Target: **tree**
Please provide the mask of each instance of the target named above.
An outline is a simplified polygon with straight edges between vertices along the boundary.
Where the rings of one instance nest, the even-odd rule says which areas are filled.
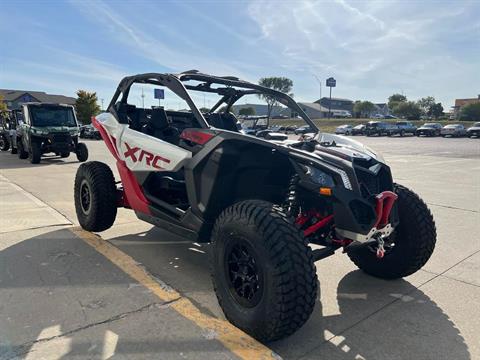
[[[259,85],[273,89],[287,94],[293,96],[291,92],[293,85],[293,81],[287,78],[283,77],[270,77],[266,78],[261,78],[259,81]],[[266,94],[258,94],[259,97],[267,103],[267,127],[269,126],[270,116],[271,118],[271,113],[273,109],[277,103],[276,99]]]
[[[417,102],[420,107],[422,111],[423,115],[427,115],[430,110],[431,107],[435,105],[436,105],[435,100],[435,98],[431,96],[429,96],[418,100],[418,102]]]
[[[476,103],[474,103],[466,105],[462,108],[460,114],[460,118],[461,120],[474,121],[480,121],[480,102]]]
[[[199,111],[203,114],[207,113],[211,110],[210,109],[205,107],[201,107],[200,109],[199,107]]]
[[[369,117],[371,114],[376,108],[375,106],[372,102],[368,101],[358,101],[357,103],[356,101],[353,110],[356,114],[360,114],[360,117]]]
[[[394,114],[400,117],[405,118],[409,120],[418,120],[422,114],[422,111],[420,107],[416,102],[410,101],[405,101],[407,102],[402,102],[398,103],[394,109]]]
[[[433,117],[436,119],[443,115],[444,108],[443,107],[441,103],[437,103],[432,105],[431,105],[428,110],[427,113],[428,116]]]
[[[0,111],[4,111],[8,110],[7,104],[5,103],[4,98],[1,94],[0,96]]]
[[[390,111],[395,112],[395,108],[401,103],[403,103],[407,101],[407,97],[401,94],[394,94],[388,98],[388,106],[390,110]]]
[[[101,110],[97,103],[98,99],[95,92],[90,92],[83,90],[77,90],[77,97],[75,105],[78,119],[82,124],[86,125],[91,123],[91,117],[97,115]]]
[[[247,107],[239,110],[239,115],[247,116],[254,115],[255,115],[255,109],[251,107]]]

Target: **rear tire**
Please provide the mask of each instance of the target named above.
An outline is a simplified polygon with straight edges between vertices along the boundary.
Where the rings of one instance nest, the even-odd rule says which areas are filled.
[[[85,230],[98,232],[103,231],[111,227],[115,220],[117,212],[117,201],[115,181],[111,169],[104,163],[94,161],[82,164],[78,169],[75,177],[74,194],[75,207],[78,220],[80,224]]]
[[[273,341],[290,335],[299,329],[308,319],[314,308],[317,291],[317,277],[310,247],[304,243],[303,235],[277,206],[264,201],[248,200],[234,204],[223,211],[216,221],[212,236],[212,276],[214,288],[220,305],[227,319],[233,324],[260,341]]]
[[[37,164],[40,162],[42,153],[41,152],[41,147],[40,143],[34,142],[32,142],[31,146],[30,161],[33,164]]]
[[[75,150],[76,151],[76,155],[79,162],[85,162],[88,158],[88,150],[87,146],[83,143],[78,143]]]
[[[405,277],[414,273],[424,266],[432,254],[436,243],[436,226],[432,215],[427,206],[419,196],[407,188],[395,183],[395,191],[398,196],[398,211],[400,221],[392,235],[395,245],[391,250],[386,251],[383,259],[378,259],[374,251],[368,246],[362,248],[348,254],[355,265],[367,273],[374,276],[386,279],[393,279]]]

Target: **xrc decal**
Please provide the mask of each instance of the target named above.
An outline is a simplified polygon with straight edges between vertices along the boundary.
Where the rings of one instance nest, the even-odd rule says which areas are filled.
[[[126,146],[127,150],[124,154],[125,160],[129,158],[135,163],[140,162],[140,163],[144,162],[148,166],[158,169],[164,169],[157,163],[162,162],[169,164],[170,160],[154,154],[148,151],[144,150],[139,147],[131,147],[128,143],[124,142],[125,147]]]

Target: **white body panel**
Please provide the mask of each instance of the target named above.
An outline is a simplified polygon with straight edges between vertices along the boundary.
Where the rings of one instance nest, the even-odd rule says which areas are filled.
[[[95,117],[100,124],[112,138],[112,142],[114,142],[118,157],[124,161],[129,169],[133,171],[176,171],[184,165],[184,162],[192,157],[192,153],[180,147],[140,132],[130,129],[127,124],[120,124],[111,113],[103,113]]]

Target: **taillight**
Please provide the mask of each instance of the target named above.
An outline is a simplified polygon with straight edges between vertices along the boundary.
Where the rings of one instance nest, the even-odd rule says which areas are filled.
[[[181,139],[192,142],[196,144],[203,145],[213,138],[215,134],[196,129],[184,129],[180,136]]]

